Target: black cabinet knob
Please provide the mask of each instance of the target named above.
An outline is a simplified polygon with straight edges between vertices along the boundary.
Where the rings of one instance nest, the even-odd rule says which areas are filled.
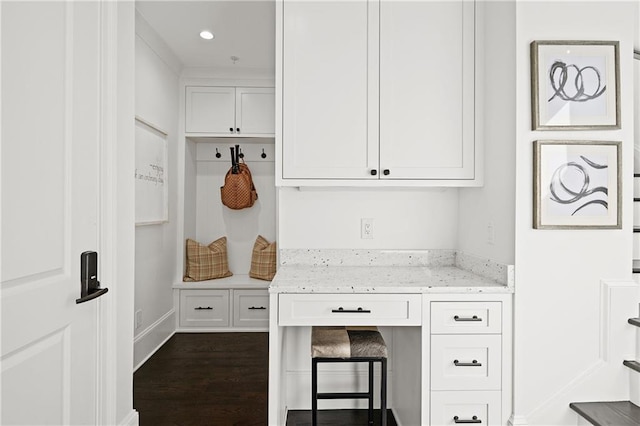
[[[370,173],[372,176],[376,176],[377,174],[377,170],[373,169],[370,171]]]
[[[233,133],[234,129],[232,127],[228,129],[231,131],[229,132]]]
[[[240,128],[236,128],[236,132],[239,133],[240,133]]]
[[[383,172],[384,175],[386,176],[390,174],[390,170],[388,169],[384,169]]]

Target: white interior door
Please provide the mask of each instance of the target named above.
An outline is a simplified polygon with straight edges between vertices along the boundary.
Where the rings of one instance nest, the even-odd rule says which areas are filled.
[[[97,424],[98,386],[97,363],[100,358],[98,328],[101,298],[77,305],[75,300],[80,297],[80,253],[98,248],[99,214],[100,62],[101,2],[4,2],[0,3],[1,75],[1,236],[0,300],[1,304],[1,390],[0,423],[5,425],[22,424],[34,425]]]

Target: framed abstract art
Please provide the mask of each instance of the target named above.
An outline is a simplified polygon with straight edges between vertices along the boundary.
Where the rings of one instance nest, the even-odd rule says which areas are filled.
[[[618,41],[533,41],[531,45],[532,117],[532,130],[603,130],[620,128],[619,47]]]
[[[534,198],[533,227],[537,229],[621,229],[621,142],[597,141],[555,141],[534,141]]]

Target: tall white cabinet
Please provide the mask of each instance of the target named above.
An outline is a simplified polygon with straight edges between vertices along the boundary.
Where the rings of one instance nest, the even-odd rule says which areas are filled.
[[[281,166],[277,168],[277,183],[281,185],[377,185],[392,181],[421,185],[472,186],[481,184],[481,141],[476,136],[474,107],[476,100],[475,82],[476,4],[469,1],[432,1],[302,2],[284,0],[277,12],[278,86],[277,96],[281,96],[281,133],[275,140],[281,148]]]
[[[215,79],[200,79],[193,81],[187,79],[183,82],[184,98],[184,133],[181,145],[184,165],[180,178],[184,188],[181,205],[182,227],[180,256],[178,260],[182,272],[185,268],[184,242],[188,237],[206,245],[224,235],[227,239],[228,265],[234,276],[206,281],[192,282],[177,281],[174,285],[174,304],[176,311],[176,331],[184,332],[267,331],[269,312],[267,288],[270,282],[249,277],[252,249],[257,235],[262,235],[270,241],[276,240],[276,201],[274,179],[275,90],[270,80],[253,81],[249,80],[220,81]],[[243,159],[250,168],[259,197],[253,207],[241,210],[232,210],[222,205],[220,197],[220,188],[224,183],[225,175],[231,165],[229,148],[237,146],[241,148]]]

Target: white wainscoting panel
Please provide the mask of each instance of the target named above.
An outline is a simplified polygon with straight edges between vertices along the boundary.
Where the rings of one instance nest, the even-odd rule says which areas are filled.
[[[632,281],[603,281],[601,283],[601,296],[600,312],[585,312],[584,315],[600,315],[600,346],[598,355],[594,353],[593,362],[559,391],[550,395],[542,403],[525,415],[512,416],[512,420],[517,421],[514,425],[539,424],[540,419],[544,419],[548,412],[563,412],[562,418],[558,417],[555,421],[559,424],[565,424],[576,415],[570,409],[558,409],[558,407],[567,407],[570,402],[609,400],[628,400],[633,393],[630,389],[629,373],[633,373],[621,363],[625,359],[636,359],[636,328],[627,323],[628,318],[638,315],[639,286]],[[559,359],[559,366],[567,360]],[[518,392],[517,382],[514,391]]]

